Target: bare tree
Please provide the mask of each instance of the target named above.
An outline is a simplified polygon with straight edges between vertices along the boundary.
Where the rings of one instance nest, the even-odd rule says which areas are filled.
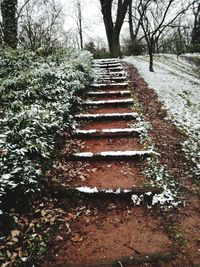
[[[2,37],[4,44],[10,47],[15,49],[17,46],[18,41],[17,36],[17,0],[2,0],[1,3],[1,10],[2,20],[1,29]]]
[[[110,53],[112,57],[117,57],[121,56],[120,45],[120,39],[119,41],[121,29],[126,15],[128,6],[132,0],[118,0],[116,4],[117,4],[116,17],[115,22],[113,22],[113,7],[114,1],[112,0],[100,0],[102,15],[103,13],[103,18],[105,26],[108,43]]]
[[[54,0],[32,0],[27,3],[20,15],[19,20],[20,29],[19,32],[19,39],[22,45],[34,51],[41,47],[48,48],[52,47],[60,41],[61,37],[64,33],[62,27],[64,20],[62,9],[62,6],[58,5]]]
[[[187,11],[192,4],[192,1],[186,1],[183,3],[180,2],[180,0],[170,0],[166,1],[160,0],[155,1],[153,0],[140,0],[140,2],[137,9],[141,19],[140,21],[141,25],[147,45],[149,56],[150,61],[149,62],[149,70],[153,72],[154,71],[153,66],[153,55],[155,51],[156,44],[158,43],[159,39],[165,30],[175,22],[181,15]]]

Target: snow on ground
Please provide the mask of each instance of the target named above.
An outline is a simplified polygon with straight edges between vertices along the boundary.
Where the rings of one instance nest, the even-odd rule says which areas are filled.
[[[155,55],[154,62],[154,72],[149,72],[148,56],[128,57],[124,59],[127,63],[134,65],[138,70],[140,74],[145,80],[151,88],[155,90],[159,98],[163,103],[168,112],[170,118],[176,125],[187,133],[188,139],[183,145],[183,149],[188,157],[194,161],[197,167],[196,173],[200,173],[200,78],[197,67],[187,60],[188,55],[177,58],[178,57],[174,55],[161,54]],[[200,58],[200,54],[195,54],[196,57]]]

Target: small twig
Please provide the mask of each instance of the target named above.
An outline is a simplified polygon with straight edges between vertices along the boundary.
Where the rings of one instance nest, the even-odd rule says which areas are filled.
[[[123,267],[122,263],[119,261],[118,262],[120,266],[121,267]]]
[[[135,249],[129,246],[127,248],[131,249],[132,250],[138,254],[141,255],[141,253]]]

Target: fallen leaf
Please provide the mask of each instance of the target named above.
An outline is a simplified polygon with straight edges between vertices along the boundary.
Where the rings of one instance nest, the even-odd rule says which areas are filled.
[[[14,238],[20,235],[20,231],[18,230],[12,230],[11,233],[12,238]]]
[[[82,242],[83,241],[83,237],[82,237],[77,233],[75,234],[74,235],[71,239],[73,242]]]
[[[63,239],[63,237],[58,235],[55,239],[57,241],[62,241]]]
[[[7,249],[6,253],[9,259],[10,258],[11,258],[12,255],[10,251],[8,250]]]

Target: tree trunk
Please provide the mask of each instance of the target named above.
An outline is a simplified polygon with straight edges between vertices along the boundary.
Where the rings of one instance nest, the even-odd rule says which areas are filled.
[[[119,42],[120,37],[120,33],[123,23],[127,10],[129,4],[131,0],[127,0],[121,1],[123,0],[118,0],[117,15],[115,24],[113,23],[112,10],[112,6],[113,0],[100,0],[101,5],[101,9],[103,16],[106,32],[109,48],[110,53],[111,57],[119,57],[121,56],[120,45],[120,40]]]
[[[131,44],[133,44],[135,40],[135,37],[133,29],[133,25],[132,12],[132,0],[129,5],[129,28],[130,36]]]
[[[153,65],[153,52],[151,51],[149,51],[149,70],[150,72],[154,72]]]
[[[120,44],[119,37],[119,33],[115,33],[114,35],[113,42],[112,47],[113,45],[113,51],[111,56],[116,58],[119,57],[121,58],[121,53]]]
[[[10,47],[14,49],[17,47],[18,40],[17,39],[17,18],[16,14],[17,10],[17,0],[3,0],[1,4],[2,21],[3,27],[3,39],[5,44]]]

